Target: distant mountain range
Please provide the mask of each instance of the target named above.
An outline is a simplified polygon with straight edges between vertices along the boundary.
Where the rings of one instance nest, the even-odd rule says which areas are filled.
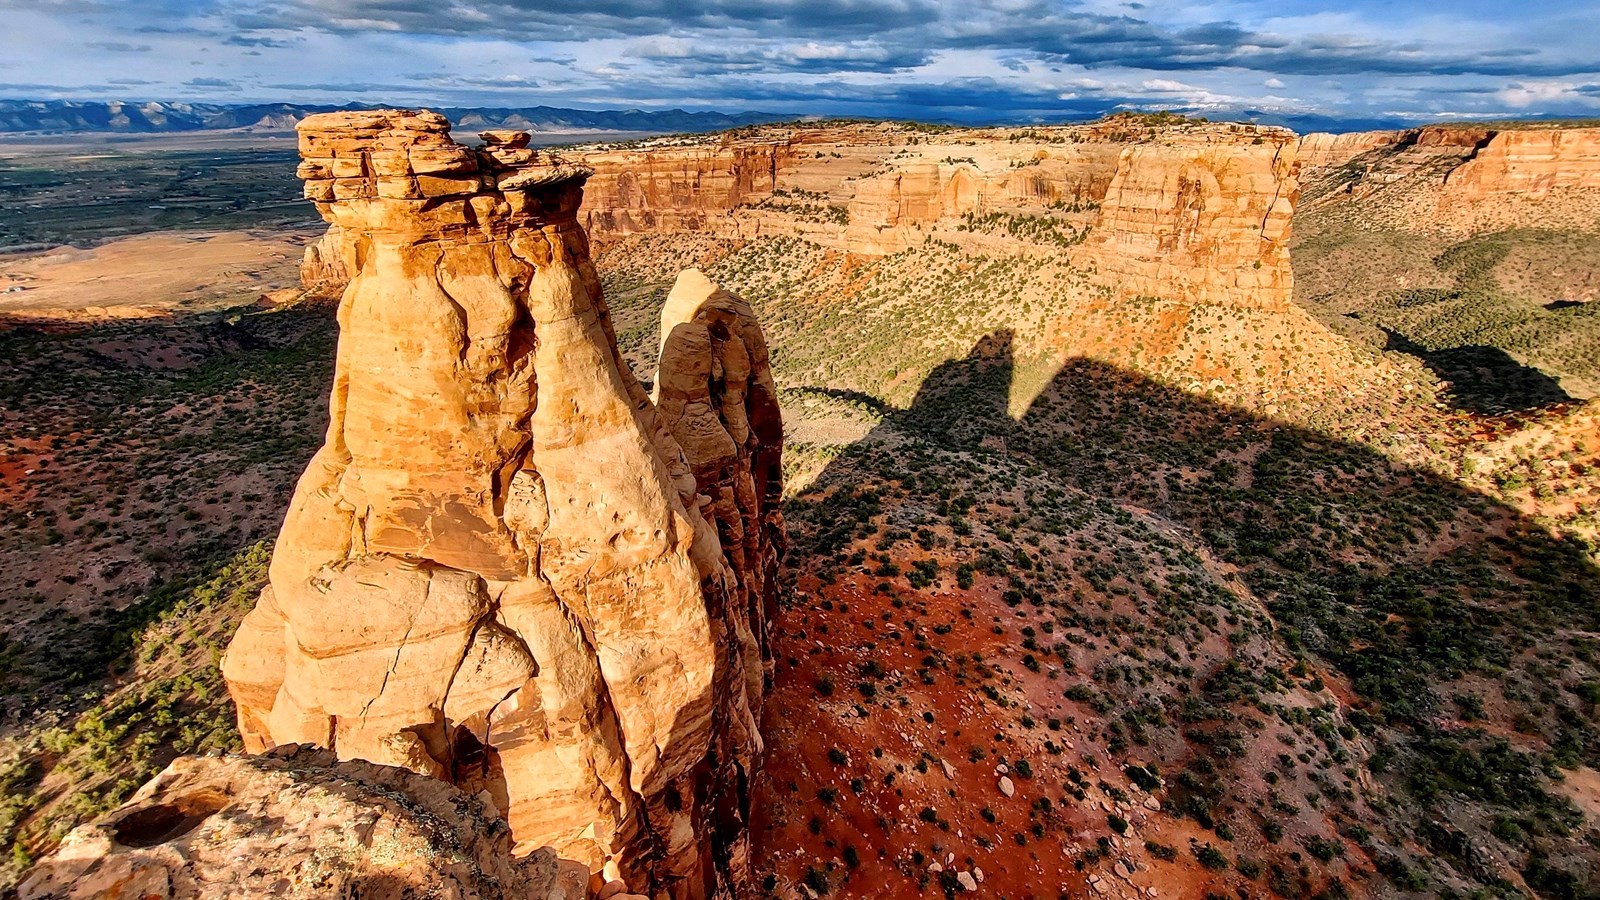
[[[230,130],[286,133],[307,115],[330,111],[380,108],[373,104],[313,105],[285,103],[229,104],[55,100],[43,101],[0,99],[0,134],[37,133],[102,133],[144,134]],[[431,107],[446,115],[465,132],[501,128],[551,133],[583,132],[685,133],[718,131],[747,125],[808,119],[813,117],[757,112],[731,113],[679,110],[587,110],[546,106],[524,107]],[[1416,127],[1424,121],[1389,117],[1338,117],[1293,111],[1242,107],[1225,109],[1173,107],[1167,111],[1208,117],[1214,121],[1236,121],[1285,126],[1303,134],[1315,131],[1341,132]],[[968,126],[1054,124],[1088,121],[1096,116],[1082,112],[1056,117],[979,116],[958,121],[936,117],[908,117],[917,121]],[[1537,116],[1528,121],[1556,120]]]
[[[320,106],[283,103],[225,105],[221,104],[102,101],[37,101],[0,99],[0,133],[54,132],[157,133],[244,129],[267,132],[290,131],[303,118],[314,113],[376,107],[361,105]],[[437,108],[456,124],[467,129],[508,128],[538,132],[545,131],[706,132],[747,125],[787,120],[794,117],[755,112],[732,114],[680,110],[587,110],[537,106],[521,108]]]

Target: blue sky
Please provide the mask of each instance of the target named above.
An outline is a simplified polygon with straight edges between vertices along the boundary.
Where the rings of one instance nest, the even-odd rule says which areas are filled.
[[[977,120],[1075,119],[1119,108],[1178,108],[1223,114],[1258,109],[1272,115],[1421,121],[1485,116],[1600,115],[1600,0],[1189,0],[682,0],[672,3],[614,0],[0,0],[0,97],[518,106],[685,108]]]

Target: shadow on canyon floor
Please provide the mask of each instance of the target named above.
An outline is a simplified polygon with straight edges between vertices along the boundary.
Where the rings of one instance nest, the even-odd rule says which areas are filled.
[[[942,365],[930,375],[911,407],[885,422],[937,445],[974,451],[1001,440],[1005,451],[1094,496],[1113,497],[1184,525],[1223,559],[1241,567],[1252,587],[1267,599],[1281,627],[1295,631],[1298,648],[1324,656],[1350,676],[1358,693],[1403,719],[1421,716],[1427,678],[1451,678],[1482,667],[1503,665],[1536,634],[1551,629],[1592,630],[1600,626],[1600,575],[1576,543],[1558,538],[1510,508],[1430,472],[1406,468],[1372,449],[1251,415],[1090,359],[1069,360],[1017,421],[1005,414],[1013,370],[1009,333],[986,336],[967,358]]]
[[[1562,860],[1581,869],[1595,866],[1594,853],[1577,839],[1584,820],[1552,780],[1559,767],[1600,766],[1600,735],[1584,685],[1597,684],[1594,631],[1600,627],[1600,575],[1583,550],[1500,503],[1431,472],[1407,467],[1371,448],[1255,416],[1097,361],[1069,359],[1016,419],[1008,414],[1016,368],[1010,332],[984,336],[966,357],[937,366],[906,410],[892,411],[867,437],[843,450],[793,505],[791,577],[820,593],[779,625],[776,658],[788,657],[790,680],[818,637],[795,625],[832,635],[851,618],[837,613],[827,585],[863,586],[841,610],[854,612],[898,619],[902,606],[936,606],[925,587],[951,588],[948,569],[910,570],[905,558],[870,551],[896,547],[896,530],[937,557],[951,533],[977,553],[977,568],[1009,578],[1004,602],[1020,617],[1030,604],[1081,649],[1107,637],[1144,646],[1140,616],[1104,615],[1083,600],[1084,569],[1065,582],[1036,580],[1052,533],[1111,559],[1086,577],[1103,597],[1128,592],[1116,583],[1143,562],[1095,530],[1101,522],[1139,521],[1159,545],[1166,532],[1212,561],[1203,571],[1271,616],[1252,638],[1250,623],[1190,659],[1212,668],[1185,679],[1150,707],[1097,710],[1125,754],[1122,726],[1165,721],[1182,744],[1133,741],[1174,780],[1166,808],[1207,828],[1235,823],[1231,780],[1259,779],[1260,772],[1228,768],[1255,754],[1270,762],[1284,747],[1243,747],[1229,729],[1269,707],[1263,698],[1305,688],[1334,714],[1318,728],[1346,735],[1356,749],[1332,757],[1365,764],[1392,792],[1393,801],[1367,802],[1349,789],[1367,773],[1330,792],[1330,815],[1356,827],[1345,877],[1415,885],[1418,845],[1467,883],[1502,878],[1495,859]],[[935,648],[903,683],[930,683],[930,660],[972,648],[913,629],[920,648]],[[1007,489],[1026,498],[975,532],[965,513]],[[1116,666],[1078,666],[1085,696],[1118,694]],[[1185,642],[1185,626],[1158,597],[1148,623]],[[1487,831],[1490,821],[1542,822],[1514,842]],[[1099,519],[1047,508],[1061,493],[1078,497]],[[790,773],[829,767],[781,759],[775,769],[796,790]],[[768,758],[813,753],[778,739]],[[769,704],[768,729],[794,715],[780,704]],[[1262,800],[1254,824],[1270,833],[1272,813]],[[955,574],[970,595],[973,565]],[[1302,835],[1320,860],[1328,847]],[[1482,700],[1479,692],[1495,686],[1505,695]],[[903,875],[927,877],[901,860]],[[1284,674],[1262,671],[1282,660]]]
[[[1536,368],[1519,362],[1502,348],[1485,345],[1473,345],[1430,350],[1394,330],[1383,328],[1387,341],[1382,349],[1407,354],[1419,360],[1438,377],[1451,383],[1447,397],[1460,409],[1482,415],[1497,415],[1520,410],[1530,410],[1565,402],[1573,399],[1555,378]]]

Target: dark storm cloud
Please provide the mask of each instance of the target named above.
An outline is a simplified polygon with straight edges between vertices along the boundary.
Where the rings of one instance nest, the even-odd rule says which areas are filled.
[[[133,44],[115,41],[97,41],[84,45],[90,48],[115,53],[149,53],[153,48],[147,44]]]
[[[899,49],[873,44],[766,43],[759,45],[717,46],[707,47],[695,42],[671,39],[647,39],[632,46],[626,52],[627,57],[669,63],[682,74],[697,75],[782,71],[811,72],[880,72],[911,68],[927,64],[931,55],[924,50]]]
[[[1194,110],[1291,109],[1405,115],[1468,115],[1521,110],[1592,112],[1599,107],[1600,62],[1592,48],[1593,0],[1542,0],[1512,14],[1486,0],[1442,5],[1435,0],[1158,0],[1117,6],[1103,0],[597,0],[565,4],[542,0],[0,0],[8,20],[25,24],[0,33],[0,64],[87,94],[116,75],[139,75],[181,97],[246,86],[254,99],[273,100],[351,91],[407,102],[488,98],[581,105],[657,105],[965,118],[1090,115],[1123,106],[1167,105]],[[208,79],[190,79],[202,59]]]
[[[1112,66],[1160,71],[1189,71],[1232,67],[1289,75],[1417,74],[1555,75],[1591,69],[1598,65],[1592,58],[1580,61],[1542,61],[1534,48],[1502,47],[1491,53],[1452,54],[1415,41],[1381,41],[1329,34],[1291,39],[1221,21],[1174,31],[1137,18],[1063,11],[1058,3],[1039,2],[1004,16],[976,16],[934,25],[929,36],[938,45],[970,49],[998,49],[1029,52],[1045,60],[1094,68]]]
[[[527,40],[580,40],[687,32],[734,30],[769,35],[824,31],[831,37],[860,37],[931,22],[941,14],[941,4],[928,0],[686,0],[667,4],[642,0],[591,0],[580,5],[563,6],[542,0],[292,0],[288,4],[241,11],[236,20],[244,27],[302,26],[338,31],[392,30],[441,35],[496,35]]]
[[[260,36],[233,35],[224,40],[226,44],[243,47],[280,49],[293,47],[304,41],[300,39],[286,40]]]
[[[970,121],[991,121],[1044,118],[1055,120],[1096,115],[1136,99],[1109,92],[1091,90],[1068,96],[1053,90],[1032,90],[986,77],[922,84],[903,83],[866,85],[847,83],[787,84],[768,82],[743,82],[737,87],[752,106],[788,110],[809,109],[828,115],[886,115],[913,118]]]
[[[869,40],[894,49],[881,56],[843,54],[835,68],[841,71],[890,71],[952,49],[992,51],[1093,68],[1112,66],[1167,71],[1190,71],[1229,67],[1292,75],[1389,74],[1544,76],[1594,70],[1600,63],[1548,56],[1535,46],[1508,46],[1481,52],[1451,52],[1414,41],[1361,38],[1332,33],[1291,38],[1224,20],[1175,29],[1135,16],[1090,13],[1065,0],[692,0],[670,4],[637,0],[598,0],[568,7],[541,0],[293,0],[285,6],[236,9],[232,19],[243,28],[303,27],[338,32],[390,31],[447,36],[492,36],[518,40],[573,41],[665,35],[701,40],[700,58],[674,57],[688,74],[721,71],[811,70],[825,68],[825,62],[806,59],[799,64],[781,52],[736,49],[740,37],[796,44],[807,41],[841,44]]]

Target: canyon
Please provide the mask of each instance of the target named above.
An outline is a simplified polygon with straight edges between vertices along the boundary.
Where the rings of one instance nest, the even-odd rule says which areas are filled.
[[[1523,234],[1534,223],[1579,222],[1599,195],[1594,129],[1458,128],[1299,137],[1283,129],[1125,115],[1082,126],[962,129],[882,123],[768,125],[717,134],[535,151],[520,132],[488,131],[467,147],[436,114],[395,110],[308,117],[299,131],[305,192],[330,228],[301,261],[305,300],[251,315],[264,323],[317,315],[319,298],[339,297],[326,435],[293,491],[265,580],[216,669],[237,705],[241,756],[179,760],[120,809],[70,834],[21,886],[29,898],[83,884],[217,883],[270,891],[209,843],[241,840],[299,873],[399,895],[430,880],[484,896],[482,872],[537,897],[1104,896],[1392,896],[1476,889],[1494,878],[1534,890],[1593,867],[1594,700],[1594,473],[1600,465],[1583,343],[1590,233]],[[1471,303],[1530,321],[1503,360],[1446,368],[1419,308]],[[339,810],[378,821],[381,841],[328,828],[302,792],[342,784]],[[392,856],[428,858],[444,833],[472,867],[382,867]],[[272,840],[237,824],[248,812],[296,823]],[[1516,374],[1479,407],[1466,390]],[[360,865],[320,871],[306,861],[355,854]]]
[[[1307,198],[1309,210],[1327,204],[1355,206],[1372,223],[1407,231],[1439,230],[1460,235],[1537,223],[1553,227],[1580,226],[1600,211],[1594,198],[1600,157],[1600,128],[1501,128],[1460,125],[1339,135],[1311,134],[1301,140],[1302,163],[1317,170],[1323,183]]]
[[[1199,125],[1163,131],[1157,141],[1112,125],[1052,129],[928,130],[893,125],[757,129],[745,136],[662,140],[624,151],[601,150],[574,154],[595,169],[584,223],[600,244],[628,234],[698,232],[743,239],[790,234],[851,255],[885,256],[940,240],[975,249],[1016,244],[1017,231],[1034,230],[1047,250],[1099,275],[1119,296],[1172,295],[1195,302],[1231,305],[1287,305],[1287,236],[1295,196],[1293,134],[1285,130],[1235,125]]]

